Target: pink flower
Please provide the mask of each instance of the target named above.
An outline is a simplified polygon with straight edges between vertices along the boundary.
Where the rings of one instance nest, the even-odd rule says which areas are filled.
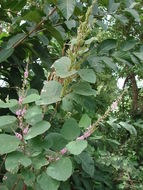
[[[24,127],[23,133],[24,135],[28,134],[28,129],[29,131],[28,125],[25,129]]]
[[[24,73],[24,78],[27,79],[28,77],[28,70],[26,69]]]
[[[21,109],[20,109],[16,111],[16,115],[19,116],[21,115]]]
[[[83,138],[87,138],[92,134],[90,133],[92,132],[88,131],[86,132],[85,132],[83,136],[85,137]]]
[[[113,102],[111,106],[111,110],[113,111],[117,108],[118,104],[118,102],[116,101],[114,102]]]
[[[63,156],[67,151],[67,150],[68,149],[64,148],[60,151]]]
[[[84,140],[85,136],[84,138],[84,135],[81,136],[76,139],[79,140]]]
[[[22,138],[23,138],[21,134],[16,132],[15,135],[18,139],[22,140]]]
[[[48,156],[48,161],[50,162],[54,160],[54,158],[52,156]]]
[[[19,99],[18,103],[20,104],[18,105],[22,105],[23,99],[20,95]]]
[[[26,109],[25,106],[21,112],[21,114],[23,117],[26,112]]]

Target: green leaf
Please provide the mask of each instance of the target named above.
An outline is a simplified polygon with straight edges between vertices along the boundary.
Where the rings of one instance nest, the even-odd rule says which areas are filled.
[[[59,82],[55,81],[48,81],[50,82],[46,82],[42,90],[41,95],[41,99],[36,102],[37,105],[48,105],[54,103],[55,103],[61,100],[60,96],[61,96],[62,89],[62,85]]]
[[[34,106],[29,108],[24,116],[24,118],[25,118],[27,123],[31,125],[33,125],[41,121],[42,119],[42,109],[38,106]]]
[[[89,45],[93,42],[96,41],[96,37],[92,37],[90,38],[86,40],[85,39],[85,44],[88,45]]]
[[[79,122],[79,127],[86,129],[87,128],[91,125],[91,119],[87,114],[83,114]]]
[[[13,12],[16,12],[21,11],[21,10],[25,5],[27,1],[25,0],[13,0],[9,1],[4,1],[5,5],[4,3],[5,7],[5,8],[9,9],[8,8]]]
[[[50,123],[46,121],[41,121],[37,123],[29,129],[28,134],[24,137],[26,141],[27,140],[28,140],[37,136],[44,133],[46,131],[50,128]]]
[[[7,49],[12,48],[14,44],[15,45],[19,40],[23,39],[23,37],[27,36],[23,33],[20,33],[16,35],[9,39],[11,40],[8,41],[7,48]]]
[[[5,49],[7,48],[3,49],[0,51],[0,63],[6,60],[7,60],[7,58],[11,56],[13,54],[14,50],[13,48]]]
[[[73,13],[76,3],[76,1],[74,0],[58,0],[58,4],[57,5],[59,9],[60,9],[63,14],[64,17],[68,20],[71,16]]]
[[[57,180],[60,181],[65,181],[71,176],[72,172],[72,163],[70,159],[68,158],[64,158],[65,157],[61,158],[61,159],[57,161],[52,163],[47,169],[47,174],[52,177],[52,178]]]
[[[80,130],[78,125],[75,119],[71,118],[67,120],[64,124],[61,130],[61,134],[63,135],[65,139],[70,140],[72,140],[76,138],[80,135]]]
[[[45,158],[43,154],[41,154],[37,156],[32,158],[32,164],[35,170],[37,170],[42,169],[40,168],[49,164],[48,160]]]
[[[75,140],[77,141],[73,141],[67,144],[66,147],[71,154],[77,155],[81,154],[81,153],[87,146],[87,141],[83,140]]]
[[[33,102],[34,102],[40,99],[40,96],[37,94],[31,94],[29,95],[25,98],[23,100],[23,104],[27,104]]]
[[[6,103],[1,100],[0,101],[0,108],[10,108],[16,106],[18,104],[17,100],[13,99],[12,99],[7,102]]]
[[[116,42],[117,44],[116,40],[112,39],[107,39],[103,41],[102,41],[98,48],[98,52],[102,53],[107,52],[112,49],[115,49],[116,47]]]
[[[26,168],[26,169],[21,171],[22,178],[24,179],[24,182],[26,185],[31,187],[34,186],[35,178],[35,173],[34,175],[33,171],[29,170]]]
[[[5,134],[0,134],[0,154],[4,154],[9,153],[15,151],[18,147],[21,141],[14,136],[9,135]]]
[[[42,174],[37,177],[37,182],[40,186],[42,190],[57,190],[60,184],[59,182],[53,179],[44,172]]]
[[[71,64],[71,60],[67,57],[63,57],[55,61],[54,66],[54,67],[56,71],[56,75],[62,78],[65,78],[71,76],[76,73],[76,70],[74,70],[70,71]]]
[[[126,8],[125,11],[126,12],[130,13],[131,16],[134,17],[135,21],[140,22],[140,17],[138,13],[135,9],[130,8]]]
[[[47,135],[45,139],[45,142],[44,147],[46,150],[50,148],[51,148],[56,151],[60,151],[63,147],[64,148],[67,143],[67,139],[66,141],[65,139],[61,134],[57,133],[51,133]]]
[[[16,122],[17,118],[13,116],[0,116],[0,128],[4,129],[4,126],[11,125]]]
[[[67,20],[69,21],[65,21],[65,23],[68,28],[68,29],[72,30],[71,29],[76,27],[76,21],[74,20]]]
[[[113,62],[112,58],[106,57],[107,56],[103,56],[101,59],[102,61],[103,59],[103,61],[107,66],[115,71],[117,70],[117,67],[115,62]]]
[[[128,131],[130,131],[128,132],[132,135],[136,135],[135,136],[137,135],[137,131],[136,130],[132,125],[127,123],[128,122],[120,122],[119,124]]]
[[[48,38],[41,32],[42,33],[38,33],[37,36],[41,42],[42,42],[44,46],[48,46],[49,42]],[[34,65],[35,65],[35,64],[34,63]]]
[[[119,146],[120,144],[117,140],[111,139],[105,139],[110,143],[112,144],[110,145],[114,145],[115,144]]]
[[[109,0],[109,5],[108,9],[110,13],[117,11],[117,10],[120,6],[120,3],[115,3],[114,0]]]
[[[140,59],[142,62],[143,60],[143,52],[137,52],[133,54]]]
[[[92,89],[89,83],[85,82],[80,82],[80,83],[73,85],[72,90],[73,88],[74,93],[77,94],[85,96],[89,96],[94,95],[95,97],[96,91]]]
[[[1,189],[4,190],[10,190],[6,187],[8,186],[2,185],[0,184],[1,185]]]
[[[21,20],[25,20],[37,22],[37,23],[40,22],[41,18],[41,16],[38,10],[31,10],[27,12],[27,14],[22,17]]]
[[[64,98],[63,96],[62,103],[62,109],[65,111],[72,112],[73,107],[73,103],[72,96],[71,94],[67,94]]]
[[[90,154],[86,152],[82,152],[79,156],[78,154],[78,159],[81,161],[82,167],[83,170],[92,177],[93,177],[95,168],[94,164],[94,160],[93,159],[90,155]]]
[[[80,69],[78,72],[78,73],[83,80],[91,83],[95,83],[96,81],[96,77],[95,72],[91,69]]]
[[[115,15],[115,18],[120,21],[123,25],[126,25],[129,21],[126,16],[122,15],[118,14],[120,15]]]
[[[61,46],[62,48],[63,46],[63,39],[61,33],[54,27],[50,24],[49,23],[47,29],[46,27],[47,31],[52,35],[50,36],[53,36]]]
[[[128,40],[124,42],[123,43],[121,46],[122,51],[129,51],[129,50],[134,48],[137,43],[137,41],[133,39],[129,40]]]
[[[16,182],[18,181],[17,185],[16,185],[14,190],[22,190],[23,188],[23,180],[21,179],[19,179],[19,175],[10,173],[11,172],[6,172],[8,173],[5,173],[6,180],[4,180],[4,182],[8,188],[8,190],[12,190],[13,187]]]
[[[20,165],[24,166],[25,167],[29,167],[27,166],[31,165],[32,162],[31,161],[28,157],[21,152],[14,152],[10,154],[9,154],[6,159],[5,164],[6,170],[12,173],[17,173],[18,170]]]

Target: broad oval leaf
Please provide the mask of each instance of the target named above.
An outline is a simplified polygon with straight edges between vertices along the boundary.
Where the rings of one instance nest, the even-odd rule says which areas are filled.
[[[70,140],[72,140],[76,138],[80,135],[80,130],[78,125],[75,119],[71,118],[67,120],[64,124],[61,130],[61,133],[65,139]]]
[[[17,118],[13,116],[0,116],[0,128],[3,128],[5,126],[10,125],[16,122]]]
[[[83,114],[79,122],[79,127],[87,129],[85,128],[88,128],[91,124],[91,119],[87,114]]]
[[[71,176],[72,172],[72,163],[70,159],[68,158],[64,158],[64,157],[62,158],[57,161],[52,163],[47,169],[47,174],[52,177],[52,178],[57,180],[60,181],[65,181]]]
[[[87,141],[83,140],[75,140],[77,141],[73,141],[67,144],[66,147],[71,154],[77,155],[81,154],[81,153],[87,146]]]
[[[50,128],[50,123],[46,121],[41,121],[37,123],[29,129],[28,134],[24,137],[27,141],[28,140],[37,136],[44,133],[46,131]]]
[[[94,160],[93,159],[88,152],[82,152],[81,154],[76,157],[81,161],[82,167],[82,169],[92,177],[93,177],[95,168],[94,164]]]
[[[95,97],[96,91],[95,90],[91,88],[90,84],[87,82],[81,82],[79,83],[72,86],[74,87],[72,87],[75,94],[83,95],[84,96],[89,96],[94,95]]]
[[[18,103],[16,99],[12,99],[7,102],[6,103],[1,100],[0,101],[0,108],[10,108],[16,106]]]
[[[59,82],[55,81],[50,81],[46,83],[45,84],[42,90],[41,95],[41,99],[37,101],[36,102],[37,105],[48,105],[54,103],[55,103],[61,100],[60,96],[61,96],[62,89],[62,85]]]
[[[32,161],[31,163],[30,157],[29,159],[28,156],[25,155],[21,152],[13,152],[11,153],[7,156],[5,164],[6,170],[12,173],[17,173],[18,170],[20,165],[24,166],[25,167],[29,167],[27,166],[31,165]]]
[[[43,145],[46,150],[50,148],[54,150],[55,151],[59,151],[63,148],[64,148],[67,143],[67,140],[63,137],[64,136],[59,133],[50,133],[45,137],[45,141],[44,145]]]
[[[56,71],[56,75],[62,78],[65,78],[70,76],[76,73],[76,70],[74,70],[70,71],[71,64],[71,60],[67,57],[63,57],[55,61],[54,66],[54,67]]]
[[[24,97],[23,104],[25,104],[29,103],[34,102],[40,99],[40,96],[37,94],[32,94],[28,95],[25,99]]]
[[[91,83],[95,83],[96,81],[96,77],[95,72],[91,69],[80,69],[78,72],[80,76],[83,80]]]
[[[57,190],[60,184],[61,183],[53,179],[48,175],[44,172],[42,174],[37,177],[37,182],[40,186],[42,189],[43,190]]]
[[[15,151],[18,147],[21,141],[14,136],[9,135],[5,134],[0,134],[0,154],[4,154],[9,153]]]
[[[42,119],[42,109],[38,106],[34,106],[29,108],[24,116],[24,118],[25,118],[27,123],[31,125],[33,125],[41,121]]]

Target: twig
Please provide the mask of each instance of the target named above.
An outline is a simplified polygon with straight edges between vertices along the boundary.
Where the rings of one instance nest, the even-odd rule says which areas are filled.
[[[19,45],[28,37],[38,29],[46,20],[44,17],[36,26],[35,28],[30,31],[27,35],[22,38],[17,42],[13,45],[13,48],[15,48]],[[48,18],[49,17],[56,11],[56,7],[48,14]]]
[[[15,190],[16,187],[19,182],[20,178],[18,178],[18,179],[14,184],[11,190]]]
[[[1,172],[3,165],[5,162],[7,155],[6,153],[5,157],[4,157],[2,162],[0,166],[0,172]]]

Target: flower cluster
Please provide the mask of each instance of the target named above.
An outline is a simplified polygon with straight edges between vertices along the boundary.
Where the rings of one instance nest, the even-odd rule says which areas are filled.
[[[23,100],[23,95],[21,96],[19,96],[18,105],[19,103],[20,110],[19,108],[16,112],[17,117],[19,121],[19,127],[22,131],[22,134],[25,135],[27,134],[29,129],[29,125],[28,125],[25,127],[24,128],[23,119],[26,112],[26,107],[23,108],[22,106]],[[24,73],[23,89],[23,93],[21,94],[24,94],[25,85],[26,85],[29,72],[28,74],[28,64],[27,66]],[[19,133],[15,132],[15,136],[19,139],[22,140],[23,138],[23,136]]]
[[[20,109],[16,111],[16,114],[19,119],[20,116],[24,117],[24,115],[26,112],[26,107],[22,108],[24,109]]]

